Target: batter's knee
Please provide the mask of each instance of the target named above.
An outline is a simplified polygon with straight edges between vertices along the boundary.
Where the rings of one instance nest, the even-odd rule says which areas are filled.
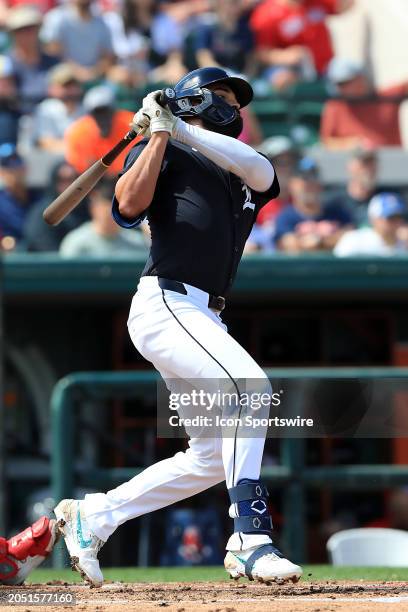
[[[222,442],[221,438],[213,437],[215,438],[209,438],[197,440],[192,438],[189,442],[189,447],[185,452],[186,457],[191,463],[195,471],[198,475],[213,476],[219,482],[225,479],[225,476],[222,459]]]

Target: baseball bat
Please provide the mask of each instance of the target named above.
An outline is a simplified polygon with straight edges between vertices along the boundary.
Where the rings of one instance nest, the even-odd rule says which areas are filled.
[[[43,217],[47,224],[54,226],[58,225],[73,209],[77,207],[80,203],[99,181],[106,172],[108,168],[122,151],[128,146],[128,144],[138,136],[143,134],[145,130],[144,128],[137,133],[131,130],[110,150],[99,160],[94,163],[70,184],[43,212]],[[174,97],[169,89],[162,91],[158,102],[163,106],[167,103],[169,97]]]

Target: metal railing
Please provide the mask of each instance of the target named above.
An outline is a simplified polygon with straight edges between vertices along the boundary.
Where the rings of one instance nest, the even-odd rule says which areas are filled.
[[[133,477],[144,468],[138,466],[130,468],[97,468],[76,474],[74,444],[74,404],[83,399],[129,398],[144,397],[149,393],[156,399],[156,385],[159,375],[153,371],[132,372],[90,372],[74,373],[60,380],[55,388],[51,399],[52,437],[52,489],[55,500],[72,497],[77,477],[82,485],[112,488]],[[322,487],[365,490],[386,488],[390,486],[406,485],[408,481],[408,466],[394,465],[353,465],[310,467],[306,465],[305,438],[281,438],[280,443],[280,465],[263,468],[261,476],[273,486],[283,486],[283,514],[285,518],[282,537],[284,551],[296,562],[304,562],[306,549],[306,489]],[[272,382],[277,379],[387,379],[408,379],[408,368],[385,367],[368,368],[273,368],[265,370]],[[64,558],[60,553],[54,556],[54,564],[61,567],[64,563]]]

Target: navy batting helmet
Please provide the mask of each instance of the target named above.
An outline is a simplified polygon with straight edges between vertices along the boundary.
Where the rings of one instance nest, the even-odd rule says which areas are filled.
[[[207,85],[224,84],[229,86],[234,93],[241,108],[249,104],[253,96],[252,86],[242,78],[230,75],[223,69],[216,67],[208,67],[195,70],[189,73],[178,82],[173,89],[169,88],[165,90],[166,100],[173,114],[179,117],[200,117],[207,129],[232,136],[237,137],[242,130],[242,119],[238,110],[231,106],[220,97],[208,89]]]

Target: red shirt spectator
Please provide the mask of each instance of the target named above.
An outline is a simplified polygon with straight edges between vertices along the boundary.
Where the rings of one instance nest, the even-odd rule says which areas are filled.
[[[24,5],[28,4],[32,6],[36,6],[41,12],[43,14],[54,8],[57,4],[56,0],[32,0],[28,3],[27,0],[8,0],[7,4],[8,4],[9,8],[13,8]]]
[[[344,2],[337,0],[265,0],[253,12],[250,23],[256,37],[256,44],[257,48],[285,49],[289,47],[307,47],[312,54],[317,72],[321,74],[325,72],[327,66],[333,55],[330,33],[326,25],[326,19],[327,15],[339,13],[346,8],[352,3],[348,2],[345,8]]]
[[[332,84],[336,89],[337,94],[346,98],[354,98],[354,100],[340,99],[328,100],[323,110],[320,133],[320,137],[325,146],[333,149],[350,148],[363,144],[373,147],[390,146],[401,146],[401,140],[399,122],[399,102],[386,99],[408,95],[408,83],[379,91],[374,91],[362,67],[344,59],[337,58],[330,63],[328,75]],[[370,94],[380,96],[382,100],[372,101],[364,99]]]

